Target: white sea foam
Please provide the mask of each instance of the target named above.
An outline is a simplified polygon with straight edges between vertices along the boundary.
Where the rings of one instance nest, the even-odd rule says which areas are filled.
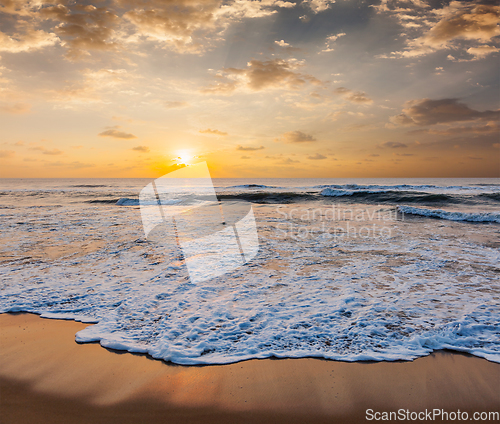
[[[480,212],[476,213],[472,212],[448,211],[440,209],[434,209],[401,205],[398,206],[398,210],[403,213],[447,220],[456,221],[479,222],[493,222],[500,223],[500,213],[496,212]]]
[[[485,193],[496,193],[500,192],[500,184],[474,185],[451,185],[447,186],[427,184],[414,185],[408,184],[381,185],[375,184],[366,185],[356,184],[347,184],[337,185],[320,185],[315,187],[323,190],[322,194],[327,196],[342,192],[351,193],[364,191],[374,193],[390,191],[417,191],[433,193],[463,192],[468,193],[472,192]]]

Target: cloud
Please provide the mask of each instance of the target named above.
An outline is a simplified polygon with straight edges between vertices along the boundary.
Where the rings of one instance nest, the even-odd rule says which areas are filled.
[[[142,146],[137,146],[130,149],[141,153],[148,153],[150,150],[150,148],[146,146],[144,146],[140,145]]]
[[[282,159],[278,162],[277,163],[285,165],[290,165],[295,163],[299,163],[301,161],[290,159],[292,158],[285,158],[287,159]]]
[[[68,3],[66,4],[57,4],[42,8],[37,13],[39,17],[56,22],[56,25],[53,30],[61,40],[61,44],[68,49],[67,56],[73,60],[89,54],[87,50],[107,50],[116,49],[119,43],[115,40],[116,36],[114,29],[120,18],[105,7],[96,7],[92,5],[86,5],[75,3]]]
[[[468,49],[467,48],[467,53],[473,55],[475,60],[478,60],[483,58],[493,53],[500,51],[500,49],[493,46],[485,45],[480,45],[482,46],[472,47]]]
[[[281,135],[281,140],[287,143],[294,143],[313,142],[317,140],[312,136],[312,135],[304,133],[305,132],[299,131],[290,131]]]
[[[91,50],[123,50],[133,44],[148,42],[154,42],[162,48],[167,48],[182,53],[200,53],[212,47],[231,23],[239,21],[244,18],[259,18],[277,13],[277,9],[295,7],[296,3],[280,0],[116,0],[110,2],[98,2],[102,7],[77,2],[36,0],[2,0],[2,12],[17,16],[17,26],[23,31],[10,34],[0,33],[0,49],[13,52],[28,51],[59,44],[67,48],[67,57],[71,60],[76,60],[89,55]]]
[[[340,87],[336,89],[335,88],[334,93],[342,96],[347,100],[353,103],[368,104],[374,103],[373,102],[373,100],[369,98],[366,94],[366,93],[360,91],[356,92],[353,91],[344,87]]]
[[[314,13],[318,13],[328,9],[331,5],[335,3],[335,0],[303,0],[302,3],[303,5],[307,5]]]
[[[0,150],[0,158],[9,158],[14,156],[15,154],[15,152],[11,150]]]
[[[327,158],[327,157],[321,154],[317,153],[314,155],[306,157],[311,160],[322,160]]]
[[[216,82],[207,87],[202,89],[201,93],[205,94],[209,94],[228,95],[233,93],[238,87],[238,83],[222,75],[217,75],[214,77],[216,80]]]
[[[203,93],[216,94],[228,94],[233,92],[237,89],[243,87],[251,91],[261,91],[265,89],[289,89],[296,90],[304,86],[309,83],[318,85],[322,83],[313,76],[297,72],[297,69],[301,67],[304,63],[293,59],[286,60],[280,59],[275,59],[266,61],[252,60],[247,63],[247,68],[242,69],[236,68],[225,68],[215,77],[218,81],[214,84],[202,90]]]
[[[231,23],[246,18],[257,18],[271,15],[276,13],[276,8],[287,8],[294,7],[295,3],[278,0],[237,0],[233,1],[211,0],[178,0],[174,1],[152,0],[147,1],[117,0],[118,4],[129,9],[122,17],[134,27],[133,36],[128,38],[137,41],[144,39],[161,43],[163,48],[167,47],[182,53],[199,53],[210,47],[214,39],[218,38]]]
[[[241,159],[251,159],[251,157],[243,155],[242,157],[241,155]]]
[[[35,146],[37,147],[31,147],[30,150],[36,151],[40,151],[45,155],[60,155],[64,153],[64,152],[60,150],[55,148],[50,150],[44,147],[40,146]]]
[[[130,133],[123,132],[116,129],[109,129],[98,134],[98,136],[105,137],[110,137],[120,139],[133,139],[137,138],[136,136]]]
[[[470,108],[465,104],[459,102],[459,99],[442,99],[438,100],[424,99],[408,101],[401,114],[391,117],[390,121],[398,125],[417,125],[421,126],[475,120],[500,120],[500,110],[494,111],[478,111]]]
[[[407,148],[407,145],[403,143],[399,142],[386,142],[382,144],[382,147],[391,148]]]
[[[335,35],[331,35],[327,37],[325,42],[325,46],[323,50],[321,50],[321,53],[325,52],[329,52],[334,51],[334,48],[332,46],[333,44],[337,39],[346,35],[346,33],[339,33]]]
[[[256,151],[265,149],[265,147],[264,146],[256,147],[248,146],[244,146],[238,145],[236,149],[236,150],[241,151]]]
[[[244,18],[257,18],[269,16],[277,13],[277,8],[292,8],[297,5],[293,2],[278,0],[236,0],[236,1],[224,3],[216,13],[217,17],[227,18],[231,20],[240,20]]]
[[[426,44],[435,47],[447,47],[449,41],[457,38],[475,40],[486,42],[492,38],[500,34],[500,29],[498,25],[500,14],[500,6],[462,3],[455,1],[438,13],[443,17],[424,35],[422,41]]]
[[[49,33],[42,30],[36,30],[32,28],[28,28],[24,33],[15,33],[10,36],[0,31],[0,52],[18,53],[22,52],[33,51],[57,44],[61,40],[53,33]]]
[[[164,101],[164,106],[168,109],[180,108],[184,108],[189,106],[189,103],[184,101],[166,101],[165,103]]]
[[[391,52],[391,57],[404,57],[408,58],[422,56],[442,49],[461,48],[470,47],[470,43],[487,43],[500,34],[500,28],[497,24],[500,20],[500,6],[457,1],[453,1],[441,8],[434,9],[424,2],[414,2],[406,8],[401,8],[397,2],[390,3],[386,0],[381,5],[376,7],[379,12],[387,12],[396,17],[405,28],[411,29],[419,34],[416,38],[408,38],[406,50]],[[477,56],[476,59],[487,56]]]
[[[44,165],[48,166],[63,167],[73,169],[79,169],[93,167],[96,165],[89,163],[83,163],[79,161],[74,161],[69,163],[58,161],[56,162],[49,162]]]
[[[83,163],[79,161],[75,161],[68,164],[68,168],[79,169],[93,167],[95,166],[95,164],[89,163]]]
[[[22,103],[15,103],[17,104],[7,105],[1,105],[0,108],[0,112],[4,113],[15,114],[22,114],[29,113],[30,111],[31,105]]]
[[[222,2],[217,0],[192,1],[188,0],[166,1],[155,0],[146,2],[119,0],[118,3],[129,7],[128,11],[122,17],[131,24],[134,30],[133,40],[139,42],[140,38],[161,43],[165,47],[184,53],[197,53],[203,50],[202,45],[195,37],[195,33],[213,31],[217,28],[217,18],[215,14]]]
[[[290,45],[290,44],[285,42],[284,40],[279,40],[281,41],[275,41],[274,43],[281,47],[289,47]]]
[[[451,135],[474,134],[492,134],[500,132],[500,124],[496,122],[492,121],[487,123],[484,125],[461,126],[444,129],[437,129],[433,128],[429,129],[415,130],[410,133],[416,134],[423,133],[441,135]]]
[[[208,129],[204,130],[200,130],[199,133],[206,134],[222,136],[226,136],[229,134],[226,132],[220,131],[216,129]]]

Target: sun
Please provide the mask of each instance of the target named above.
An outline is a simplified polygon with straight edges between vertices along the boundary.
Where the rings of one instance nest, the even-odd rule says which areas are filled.
[[[177,163],[180,164],[188,165],[193,158],[193,156],[187,151],[183,150],[178,152]]]

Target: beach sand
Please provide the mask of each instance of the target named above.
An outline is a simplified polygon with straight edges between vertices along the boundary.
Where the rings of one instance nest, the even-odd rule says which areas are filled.
[[[459,410],[469,412],[498,411],[500,407],[500,365],[470,355],[441,351],[411,362],[350,363],[309,358],[252,360],[223,366],[179,366],[152,359],[147,356],[107,350],[98,344],[76,344],[75,333],[88,325],[72,321],[49,320],[30,314],[1,314],[0,319],[0,420],[1,424],[40,423],[247,423],[366,423],[366,410],[381,411],[396,411],[400,409],[418,412],[436,408],[450,412]]]

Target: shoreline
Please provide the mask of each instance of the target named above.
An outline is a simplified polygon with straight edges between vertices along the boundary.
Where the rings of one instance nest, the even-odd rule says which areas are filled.
[[[395,411],[402,409],[418,412],[435,408],[446,411],[490,412],[500,410],[500,365],[468,354],[440,351],[413,361],[377,362],[345,362],[311,358],[289,359],[257,359],[224,365],[185,366],[168,363],[144,355],[105,349],[97,343],[79,344],[74,341],[75,333],[89,325],[67,320],[44,319],[33,313],[0,314],[0,407],[2,424],[21,423],[98,423],[103,422],[235,423],[317,423],[339,421],[345,423],[366,423],[366,410],[381,411]]]

